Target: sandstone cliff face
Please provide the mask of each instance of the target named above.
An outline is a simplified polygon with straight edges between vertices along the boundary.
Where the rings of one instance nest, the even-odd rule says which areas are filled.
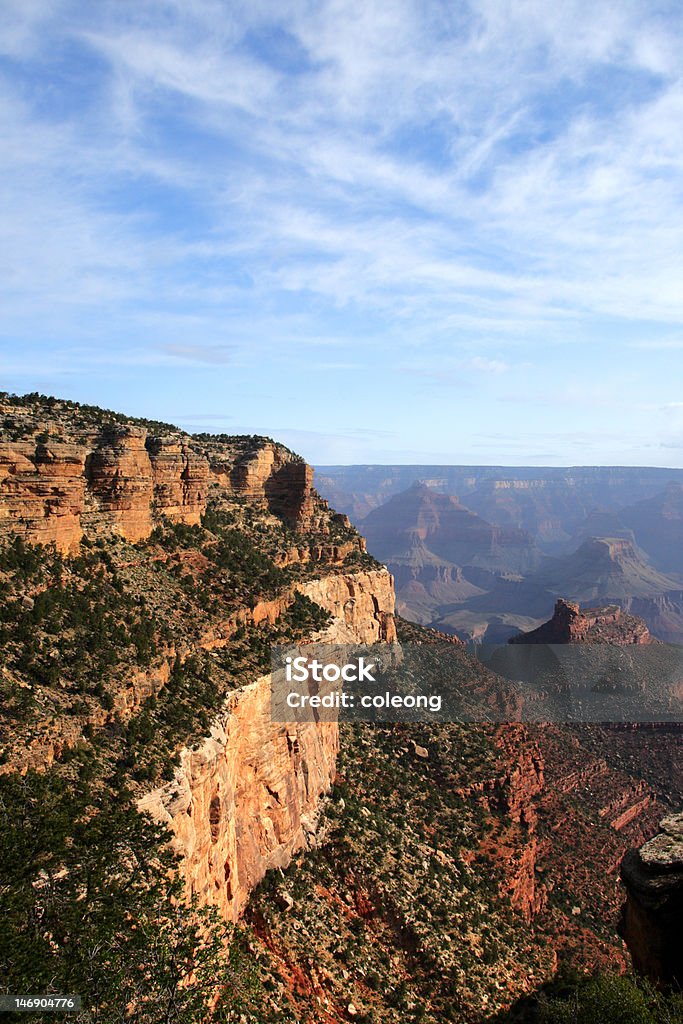
[[[152,503],[154,487],[150,458],[145,446],[145,432],[139,428],[125,427],[105,436],[97,448],[86,456],[86,503],[87,513],[81,516],[81,524],[86,525],[96,534],[106,532],[118,533],[134,542],[149,536],[152,529]]]
[[[307,562],[306,572],[275,596],[239,602],[221,619],[212,618],[191,640],[178,634],[149,669],[132,673],[112,698],[111,711],[127,718],[167,685],[175,658],[182,662],[195,651],[224,647],[242,626],[274,625],[285,615],[299,591],[330,613],[333,621],[319,638],[333,643],[395,641],[393,579],[385,568],[341,569],[347,558],[366,549],[346,517],[333,513],[312,487],[313,470],[289,450],[263,437],[190,436],[171,428],[164,434],[118,417],[48,399],[47,403],[0,405],[4,418],[0,446],[0,536],[19,536],[30,543],[54,543],[62,553],[76,550],[82,539],[118,535],[134,542],[147,538],[160,518],[198,525],[210,499],[247,504],[252,518],[275,516],[296,531],[274,558],[278,567]],[[145,796],[140,806],[170,826],[180,853],[188,894],[197,894],[202,902],[217,905],[226,919],[236,920],[250,892],[269,868],[286,865],[294,852],[312,843],[320,802],[334,778],[339,739],[337,725],[306,723],[290,726],[271,722],[269,677],[251,678],[230,694],[202,744],[181,751],[175,782]],[[74,718],[31,737],[23,764],[44,768],[65,748],[77,742],[84,723]],[[104,725],[110,713],[102,706],[89,716],[89,727]]]
[[[394,621],[394,587],[392,575],[385,569],[344,575],[334,575],[300,584],[296,588],[332,614],[334,621],[325,640],[341,642],[359,642],[364,644],[395,641],[396,635]]]
[[[5,533],[21,533],[30,541],[38,543],[55,543],[60,550],[68,550],[78,544],[82,536],[81,517],[84,510],[85,490],[85,449],[75,445],[35,444],[28,442],[16,442],[12,444],[0,444],[0,532]]]
[[[235,921],[245,906],[249,893],[269,868],[286,867],[295,852],[314,843],[315,827],[321,800],[333,783],[339,740],[337,724],[309,724],[290,726],[270,722],[270,679],[265,676],[229,697],[224,713],[214,723],[210,736],[197,751],[184,750],[174,784],[144,797],[139,806],[172,828],[176,849],[182,854],[182,870],[188,895],[196,894],[202,903],[216,905],[226,920]]]
[[[170,519],[191,524],[199,523],[201,514],[205,510],[211,476],[208,460],[190,447],[188,442],[180,439],[154,437],[147,440],[153,479],[153,491],[158,510]]]
[[[149,435],[145,428],[127,424],[104,424],[101,428],[77,434],[64,443],[25,440],[0,443],[0,533],[20,534],[31,543],[54,543],[62,552],[74,551],[84,534],[93,537],[118,534],[133,542],[148,537],[160,514],[179,523],[198,524],[212,487],[228,494],[263,503],[269,510],[298,529],[312,529],[328,506],[313,490],[311,468],[285,448],[264,439],[234,439],[225,443],[196,440],[180,433],[167,436]]]
[[[284,724],[271,721],[270,678],[265,676],[230,695],[209,736],[198,750],[183,750],[174,782],[145,796],[139,807],[170,826],[182,864],[188,895],[196,894],[202,902],[216,905],[227,920],[237,921],[253,888],[270,868],[285,867],[295,852],[315,844],[315,827],[322,800],[333,784],[339,739],[337,723]],[[393,605],[393,582],[389,573],[383,569],[348,575],[334,575],[298,585],[298,589],[332,613],[335,618],[324,634],[325,641],[369,643],[394,640]]]
[[[630,951],[635,969],[655,982],[680,986],[683,981],[683,942],[680,925],[683,912],[683,813],[664,818],[661,823],[662,831],[638,850],[631,850],[622,861],[621,874],[627,893],[627,900],[623,908],[620,929]]]

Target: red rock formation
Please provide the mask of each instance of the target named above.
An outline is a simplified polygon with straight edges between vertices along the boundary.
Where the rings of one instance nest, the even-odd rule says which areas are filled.
[[[315,493],[312,486],[313,470],[302,460],[294,456],[286,449],[268,441],[235,465],[230,474],[230,486],[233,493],[253,500],[265,500],[272,511],[284,520],[306,528],[311,525],[316,508]],[[220,468],[224,474],[226,468],[223,463]]]
[[[296,851],[313,844],[316,820],[322,796],[330,789],[334,777],[339,738],[337,724],[303,724],[291,726],[271,722],[269,678],[265,677],[229,697],[225,713],[215,721],[210,735],[198,750],[184,750],[174,783],[143,798],[139,807],[169,824],[174,833],[176,847],[183,857],[182,871],[189,894],[197,894],[204,904],[215,904],[227,920],[237,920],[250,891],[270,868],[286,866]]]
[[[0,443],[0,532],[18,534],[31,543],[54,543],[63,551],[71,550],[78,545],[82,535],[81,518],[84,510],[85,494],[84,470],[86,450],[76,445],[58,444],[35,444],[31,442]]]
[[[582,643],[619,645],[648,644],[656,642],[652,637],[643,621],[634,616],[624,614],[617,604],[583,609],[577,604],[560,599],[556,602],[552,619],[536,629],[511,638],[510,643],[529,644],[567,644]]]
[[[151,437],[147,442],[152,472],[156,510],[172,520],[192,524],[198,524],[205,509],[209,486],[209,467],[207,458],[192,450],[187,441],[172,437],[164,438]]]
[[[107,531],[120,534],[133,542],[148,537],[152,529],[152,501],[154,490],[150,459],[145,446],[146,432],[142,428],[126,426],[107,430],[99,445],[86,457],[87,500],[88,513],[82,518],[84,527],[96,533]]]

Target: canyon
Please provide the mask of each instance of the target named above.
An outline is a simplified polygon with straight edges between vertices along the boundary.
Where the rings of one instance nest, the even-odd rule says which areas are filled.
[[[666,505],[680,501],[683,470],[674,468],[629,467],[548,467],[419,465],[382,465],[316,466],[317,482],[321,491],[339,511],[347,513],[357,524],[373,510],[418,482],[442,493],[459,496],[463,504],[491,523],[525,530],[537,540],[545,554],[566,553],[586,519],[599,512],[610,521],[608,535],[618,521],[621,527],[636,526],[636,519],[650,521],[653,513],[667,520],[674,529],[681,515]],[[654,530],[653,539],[664,550],[661,531]],[[621,509],[624,513],[629,523],[620,522]],[[668,492],[668,502],[661,497]]]
[[[507,477],[495,477],[496,468],[467,475],[467,467],[438,467],[441,475],[425,476],[437,467],[390,467],[383,479],[369,466],[328,469],[322,485],[327,497],[342,497],[343,507],[353,514],[364,506],[338,490],[343,483],[376,486],[370,511],[354,520],[368,538],[369,549],[386,563],[396,578],[398,612],[412,620],[475,642],[500,642],[541,625],[557,597],[565,597],[582,605],[616,603],[626,613],[641,617],[656,638],[677,644],[683,637],[683,581],[678,570],[682,492],[676,470],[591,469],[560,471],[507,470]],[[455,482],[462,486],[463,499],[444,491]],[[396,493],[398,483],[419,472],[412,485]]]
[[[91,802],[60,856],[92,826],[107,792],[133,816],[156,823],[174,852],[186,905],[216,911],[241,949],[256,994],[243,996],[252,1019],[323,1024],[364,1017],[384,1024],[401,1018],[485,1020],[552,978],[562,962],[584,971],[627,967],[627,951],[614,930],[623,897],[618,875],[625,853],[653,840],[664,812],[674,812],[680,799],[680,730],[524,725],[280,723],[271,716],[268,651],[273,644],[300,642],[446,644],[451,654],[448,684],[483,692],[497,681],[450,630],[425,629],[394,615],[394,580],[348,519],[317,494],[310,466],[267,437],[190,436],[172,427],[51,399],[5,397],[0,442],[0,585],[4,596],[0,786],[7,800],[17,778],[28,787],[41,777],[58,793],[93,786]],[[408,540],[396,562],[399,591],[409,588],[423,601],[475,602],[490,597],[492,576],[504,590],[519,583],[503,571],[508,552],[525,573],[542,569],[526,526],[491,524],[456,500],[422,485],[412,489],[409,517],[394,516],[395,540]],[[656,644],[646,624],[619,602],[588,609],[555,595],[555,613],[540,633],[558,643]],[[46,863],[57,891],[67,884],[42,821],[35,877],[16,864],[22,897],[15,902],[7,932],[23,942],[26,907],[51,919],[43,956],[58,975],[62,948],[48,939],[58,932],[60,901],[40,902]],[[626,536],[606,544],[608,570],[642,557]],[[633,908],[629,935],[655,926]],[[447,557],[455,540],[472,565],[460,566]],[[113,856],[99,835],[96,856]],[[536,609],[541,623],[549,588]],[[34,960],[43,948],[34,935]],[[106,877],[122,873],[115,861]]]

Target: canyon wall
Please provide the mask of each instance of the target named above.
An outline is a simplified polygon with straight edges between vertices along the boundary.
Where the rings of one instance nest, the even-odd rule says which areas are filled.
[[[128,717],[166,685],[174,659],[182,661],[197,649],[210,650],[227,645],[240,627],[277,623],[300,592],[330,613],[332,622],[316,639],[339,643],[394,642],[394,580],[384,567],[342,570],[347,556],[365,551],[365,541],[351,529],[347,516],[334,514],[312,488],[313,469],[285,447],[262,437],[190,436],[169,427],[167,432],[117,419],[116,415],[55,401],[44,408],[0,403],[4,426],[0,448],[0,537],[20,537],[28,543],[54,543],[63,554],[76,551],[83,538],[120,536],[134,543],[148,537],[162,517],[175,523],[199,524],[211,498],[244,500],[258,514],[273,514],[293,529],[273,559],[278,566],[307,563],[306,575],[275,596],[237,606],[223,620],[207,622],[199,637],[174,639],[151,669],[132,674],[115,696],[110,713]],[[229,693],[205,740],[181,751],[174,781],[143,797],[139,807],[170,826],[179,853],[188,894],[217,907],[226,919],[236,921],[252,889],[270,868],[286,866],[294,852],[312,844],[321,800],[333,783],[339,740],[337,724],[284,724],[271,722],[270,681],[266,675]],[[76,716],[34,735],[22,752],[23,767],[45,768],[66,748],[77,743],[85,723]],[[88,719],[90,727],[104,725],[111,714],[103,707]]]
[[[0,442],[0,534],[18,534],[31,543],[54,543],[62,552],[74,551],[83,536],[95,537],[116,534],[134,542],[148,537],[159,515],[188,524],[198,523],[212,489],[254,501],[263,501],[272,512],[296,528],[314,527],[317,511],[328,506],[313,492],[311,467],[282,446],[265,439],[236,438],[223,441],[197,440],[181,433],[165,436],[150,435],[145,428],[131,425],[107,424],[66,442],[35,439]]]
[[[280,723],[271,721],[270,676],[265,676],[229,695],[223,710],[213,723],[210,735],[198,749],[183,749],[173,782],[150,793],[140,803],[140,808],[172,828],[188,895],[196,895],[202,903],[216,905],[226,920],[235,921],[243,910],[251,890],[270,868],[285,868],[295,852],[315,845],[315,828],[322,800],[333,784],[339,739],[337,723]],[[335,616],[319,639],[338,643],[395,641],[392,577],[385,569],[346,575],[329,575],[296,587]]]

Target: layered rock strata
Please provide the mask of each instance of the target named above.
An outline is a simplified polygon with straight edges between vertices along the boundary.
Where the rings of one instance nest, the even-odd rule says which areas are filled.
[[[188,524],[198,523],[213,487],[228,495],[262,503],[272,512],[297,529],[311,529],[328,505],[313,491],[311,467],[283,447],[265,439],[235,439],[234,444],[200,441],[179,433],[167,436],[150,435],[144,427],[124,424],[104,424],[99,430],[81,434],[69,443],[37,440],[0,442],[0,534],[19,534],[31,543],[53,543],[63,552],[75,550],[84,534],[93,537],[117,534],[134,542],[148,537],[160,516]]]
[[[277,623],[300,592],[330,613],[332,622],[318,639],[341,644],[395,641],[393,579],[384,567],[341,570],[349,554],[365,552],[365,541],[353,531],[346,516],[334,514],[313,489],[313,470],[285,447],[262,437],[190,436],[172,429],[162,435],[117,416],[49,400],[37,411],[30,405],[0,404],[4,417],[0,443],[0,536],[19,536],[29,543],[53,543],[65,554],[76,550],[82,539],[117,535],[134,542],[147,538],[162,517],[178,523],[199,524],[211,498],[248,503],[254,515],[275,515],[292,528],[291,543],[276,556],[278,566],[309,562],[308,578],[295,582],[275,597],[240,606],[191,642],[173,641],[152,669],[134,674],[115,697],[111,713],[128,717],[166,685],[174,659],[184,660],[198,647],[207,651],[227,645],[240,627]],[[181,751],[174,782],[143,797],[139,807],[169,825],[179,851],[188,894],[217,906],[226,919],[236,921],[252,889],[269,868],[286,866],[294,852],[311,844],[321,801],[334,779],[339,737],[337,724],[304,723],[288,725],[272,721],[269,677],[264,676],[230,693],[202,744]],[[31,740],[24,763],[43,767],[78,740],[83,723],[75,720]],[[111,712],[103,707],[88,724],[103,725]]]

